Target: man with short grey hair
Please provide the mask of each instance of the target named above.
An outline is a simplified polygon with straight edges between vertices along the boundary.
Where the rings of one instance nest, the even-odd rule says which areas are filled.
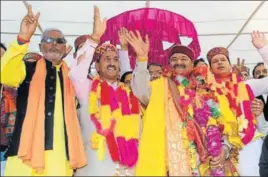
[[[69,78],[69,68],[62,60],[66,53],[66,40],[63,33],[59,29],[51,28],[46,30],[42,36],[39,46],[41,52],[43,56],[37,57],[32,61],[28,61],[25,56],[32,36],[37,28],[39,13],[33,14],[31,6],[29,5],[27,14],[22,20],[17,40],[13,41],[10,45],[2,59],[1,68],[1,84],[18,88],[17,103],[17,112],[14,132],[11,143],[7,151],[7,160],[5,172],[5,176],[34,176],[38,175],[45,176],[73,176],[73,169],[81,168],[87,164],[79,122],[77,117],[75,99],[75,92],[72,84]],[[85,53],[87,45],[85,48],[81,48]]]

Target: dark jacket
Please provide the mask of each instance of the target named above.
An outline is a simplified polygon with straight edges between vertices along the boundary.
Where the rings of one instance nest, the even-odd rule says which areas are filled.
[[[20,138],[22,129],[23,122],[26,114],[27,106],[32,107],[27,102],[28,100],[29,88],[32,77],[35,72],[36,62],[25,62],[26,68],[26,78],[20,86],[17,91],[17,112],[15,126],[14,131],[6,156],[13,156],[17,155],[20,142]],[[46,64],[47,74],[45,82],[46,87],[45,90],[45,150],[53,150],[53,126],[55,101],[56,89],[56,68],[52,64],[52,63],[46,60]],[[65,121],[64,122],[65,140],[66,148],[66,152],[67,158],[69,158],[68,151],[68,141],[67,137]],[[63,81],[62,70],[59,71],[59,76],[61,83],[61,89],[63,94]],[[62,94],[62,103],[64,102],[64,98]],[[63,104],[63,111],[64,109],[64,104]]]
[[[257,97],[258,99],[262,100],[263,104],[264,102],[264,107],[263,111],[264,115],[266,121],[268,121],[268,95],[267,97],[266,104],[264,98],[263,99],[263,95],[261,95]]]
[[[265,139],[262,147],[262,151],[259,164],[260,170],[259,168],[260,176],[263,177],[267,177],[268,175],[268,134]]]

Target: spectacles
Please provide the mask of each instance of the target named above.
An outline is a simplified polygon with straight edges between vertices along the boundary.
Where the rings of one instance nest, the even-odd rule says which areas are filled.
[[[67,42],[65,38],[56,38],[48,37],[44,37],[41,41],[41,43],[45,43],[50,44],[56,42],[58,44],[66,44]]]

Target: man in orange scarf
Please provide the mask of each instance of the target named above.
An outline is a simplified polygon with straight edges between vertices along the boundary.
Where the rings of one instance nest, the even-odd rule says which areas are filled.
[[[229,57],[229,53],[227,49],[222,47],[217,47],[212,49],[208,52],[207,57],[216,81],[215,85],[217,90],[222,93],[220,94],[225,94],[226,88],[228,88],[232,91],[226,94],[229,101],[229,105],[234,112],[237,118],[244,115],[247,120],[250,117],[254,114],[251,107],[246,105],[248,100],[252,100],[256,97],[260,95],[268,93],[268,77],[261,79],[252,79],[244,81],[248,90],[244,90],[244,92],[235,91],[236,85],[242,85],[243,81],[236,78],[236,73],[233,72],[232,69]],[[259,176],[259,169],[258,165],[261,152],[261,147],[263,142],[262,138],[267,131],[267,127],[268,125],[262,116],[261,119],[253,120],[253,124],[257,120],[256,125],[252,125],[251,137],[248,138],[247,141],[240,152],[239,152],[238,171],[241,176],[250,175],[255,176]],[[267,43],[264,36],[262,37],[254,37],[255,33],[254,31],[253,35],[253,44],[258,46],[259,50],[265,47]],[[261,53],[264,61],[267,60],[267,50]],[[250,126],[250,119],[245,123],[239,124],[247,128]],[[239,65],[235,67],[239,73],[243,69],[243,65]],[[249,95],[250,99],[246,100],[243,100],[243,95]],[[240,105],[237,107],[234,105],[238,103]],[[219,85],[223,85],[222,89]],[[235,102],[230,101],[236,99]],[[257,36],[261,36],[259,33]],[[242,134],[243,137],[245,134]]]
[[[29,46],[29,43],[37,27],[40,12],[34,15],[31,5],[29,5],[27,14],[22,20],[19,34],[16,40],[11,43],[1,62],[1,84],[18,88],[16,121],[12,141],[7,152],[8,157],[5,171],[5,175],[10,176],[34,176],[38,175],[45,176],[72,176],[74,169],[81,168],[87,164],[79,124],[76,113],[75,96],[74,90],[71,82],[68,76],[69,70],[66,64],[62,59],[66,52],[66,40],[62,32],[57,29],[46,29],[42,35],[40,46],[40,50],[43,56],[39,57],[35,57],[36,61],[23,60]],[[81,52],[85,52],[87,47]]]

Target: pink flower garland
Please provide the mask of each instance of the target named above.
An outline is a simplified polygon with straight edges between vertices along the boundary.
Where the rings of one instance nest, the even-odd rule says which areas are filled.
[[[119,150],[121,164],[131,168],[135,165],[138,159],[138,139],[134,139],[134,138],[128,140],[127,141],[125,137],[117,137],[117,142]],[[130,103],[126,91],[121,88],[117,90],[117,93],[118,99],[121,104],[122,109],[121,107],[122,114],[123,116],[132,114],[131,112]]]

